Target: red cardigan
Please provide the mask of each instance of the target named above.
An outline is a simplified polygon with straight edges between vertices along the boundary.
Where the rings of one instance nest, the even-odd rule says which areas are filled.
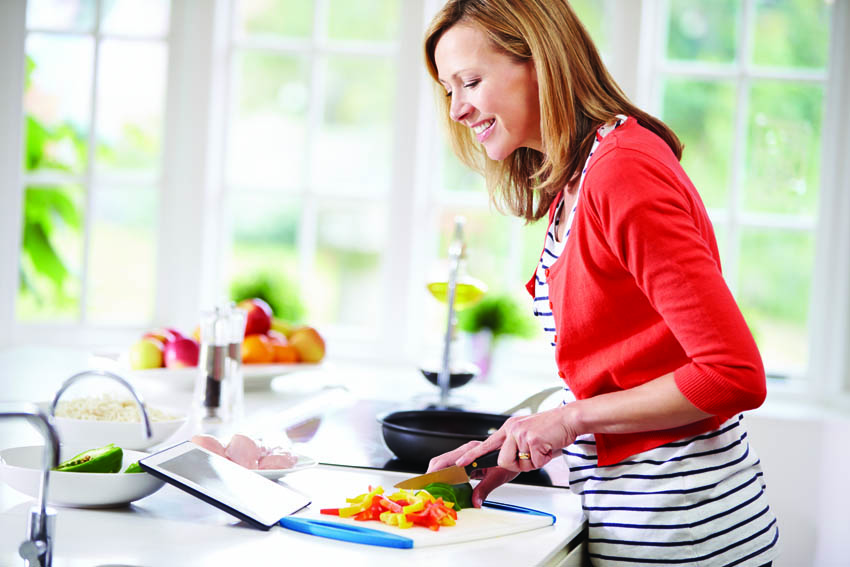
[[[614,391],[626,390],[673,371],[678,389],[697,407],[716,416],[676,429],[624,434],[596,434],[599,465],[613,464],[635,454],[682,438],[715,429],[727,418],[762,404],[766,394],[765,377],[760,355],[747,325],[722,276],[718,250],[712,226],[699,195],[668,146],[658,137],[631,118],[604,138],[590,161],[566,247],[548,273],[549,294],[556,326],[555,354],[559,373],[579,400]],[[534,295],[534,277],[526,286]]]

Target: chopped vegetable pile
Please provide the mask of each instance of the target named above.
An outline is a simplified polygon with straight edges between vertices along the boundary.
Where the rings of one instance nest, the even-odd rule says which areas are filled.
[[[443,526],[454,526],[457,519],[457,510],[461,507],[471,507],[471,485],[468,491],[463,487],[457,490],[467,498],[461,496],[460,500],[468,500],[469,506],[458,506],[459,502],[455,490],[459,485],[429,485],[429,488],[415,492],[400,490],[386,497],[382,487],[369,488],[369,492],[345,500],[349,506],[319,510],[322,514],[333,515],[360,521],[368,521],[373,520],[404,529],[414,526],[421,526],[437,531]]]

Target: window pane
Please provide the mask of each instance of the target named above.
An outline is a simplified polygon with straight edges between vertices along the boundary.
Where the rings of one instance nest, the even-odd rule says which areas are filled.
[[[111,0],[102,3],[101,26],[101,31],[108,34],[160,36],[168,34],[170,4],[169,0],[146,0],[142,2],[135,0]]]
[[[89,251],[87,312],[87,318],[96,323],[133,323],[144,324],[153,318],[155,288],[157,235],[155,231],[158,198],[154,187],[139,189],[118,189],[110,188],[95,190],[92,201],[91,242]]]
[[[328,37],[332,39],[361,40],[377,41],[382,40],[393,40],[397,37],[399,7],[399,0],[358,0],[354,3],[350,0],[329,0],[328,21]]]
[[[736,43],[742,2],[738,0],[670,0],[669,25],[667,43],[667,58],[673,60],[692,60],[719,63],[729,63],[735,61]]]
[[[98,79],[97,134],[98,143],[96,166],[99,174],[141,172],[153,175],[158,171],[161,151],[166,73],[166,48],[164,44],[121,40],[103,40],[101,46]]]
[[[759,346],[767,369],[804,369],[808,354],[807,316],[814,251],[813,236],[809,233],[759,229],[745,229],[741,237],[741,256],[738,292],[738,301]]]
[[[93,29],[96,7],[96,0],[27,0],[27,28],[76,31],[89,31]]]
[[[386,249],[389,238],[387,231],[387,208],[382,205],[325,204],[320,207],[317,219],[317,244],[314,286],[305,291],[310,320],[320,324],[331,323],[375,328],[376,314],[388,308],[383,299],[386,295],[385,281],[381,276],[382,253]]]
[[[82,173],[86,169],[92,75],[93,42],[90,38],[55,35],[30,34],[26,41],[27,63],[27,77],[24,106],[27,115],[26,126],[25,171],[56,170],[76,174]]]
[[[570,0],[570,5],[584,25],[600,52],[606,52],[608,48],[608,28],[605,24],[605,2],[598,0]]]
[[[231,207],[232,215],[232,248],[227,271],[230,285],[235,282],[240,289],[267,289],[271,297],[267,297],[277,317],[299,320],[303,306],[298,287],[298,259],[296,241],[300,213],[303,208],[300,199],[281,198],[267,193],[245,192],[235,198]]]
[[[20,268],[20,281],[16,305],[16,318],[22,321],[45,320],[73,320],[79,316],[80,284],[83,250],[83,228],[84,192],[80,186],[28,186],[25,191]]]
[[[816,85],[794,84],[777,81],[759,81],[754,84],[751,91],[746,182],[743,189],[745,209],[754,211],[813,215],[816,211],[818,194],[823,87]]]
[[[306,155],[307,117],[309,97],[309,67],[304,58],[251,51],[243,51],[236,56],[235,87],[236,115],[231,123],[229,135],[228,178],[232,183],[258,187],[280,187],[292,189],[302,187]]]
[[[237,35],[275,35],[304,38],[311,36],[314,6],[313,0],[237,0],[236,5],[235,25]]]
[[[731,154],[734,142],[735,86],[732,82],[710,81],[698,81],[682,79],[669,79],[664,82],[662,119],[673,129],[685,146],[682,161],[683,166],[708,207],[725,208],[728,204],[728,186],[731,179]]]
[[[438,188],[451,191],[479,191],[486,192],[486,186],[483,175],[474,171],[462,164],[456,156],[447,142],[441,145],[443,152],[443,158],[441,172],[443,177]]]
[[[757,0],[756,5],[756,20],[753,51],[753,62],[758,65],[786,67],[804,67],[825,69],[827,65],[830,31],[830,11],[831,1],[793,0]]]
[[[339,55],[328,57],[323,121],[315,140],[312,168],[313,183],[320,189],[361,194],[379,194],[388,190],[392,158],[392,128],[396,118],[393,112],[395,100],[395,68],[393,62],[384,58]]]

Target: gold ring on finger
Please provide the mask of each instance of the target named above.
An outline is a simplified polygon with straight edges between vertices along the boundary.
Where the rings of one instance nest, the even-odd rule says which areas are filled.
[[[530,453],[524,452],[518,452],[517,456],[519,460],[529,460],[531,457]]]

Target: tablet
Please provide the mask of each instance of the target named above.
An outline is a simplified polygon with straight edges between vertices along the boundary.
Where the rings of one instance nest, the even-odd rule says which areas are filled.
[[[227,459],[187,441],[141,459],[139,463],[143,470],[260,529],[268,530],[281,519],[309,505],[311,500],[302,494],[266,478]]]

